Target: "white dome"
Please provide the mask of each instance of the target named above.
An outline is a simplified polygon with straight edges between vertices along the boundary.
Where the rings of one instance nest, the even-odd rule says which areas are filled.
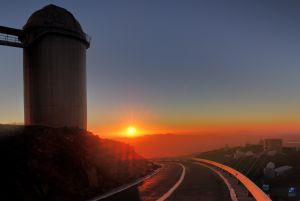
[[[267,162],[266,168],[270,169],[274,169],[275,168],[275,164],[273,162],[269,162],[268,164]]]

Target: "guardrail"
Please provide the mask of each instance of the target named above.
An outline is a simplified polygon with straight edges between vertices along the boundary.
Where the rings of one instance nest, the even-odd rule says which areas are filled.
[[[145,180],[157,174],[163,167],[163,165],[161,165],[158,169],[151,173],[131,183],[123,185],[112,190],[106,193],[101,195],[88,200],[86,201],[99,201],[114,195],[120,192],[132,187],[141,183]]]
[[[202,163],[208,164],[219,168],[227,172],[238,180],[256,200],[261,201],[272,201],[269,197],[269,196],[264,193],[260,188],[244,175],[238,171],[228,166],[212,161],[204,159],[194,158],[192,160]]]

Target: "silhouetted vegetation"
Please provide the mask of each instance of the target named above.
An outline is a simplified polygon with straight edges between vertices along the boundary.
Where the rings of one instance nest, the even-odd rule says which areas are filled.
[[[126,144],[110,140],[98,138],[100,137],[84,130],[67,128],[52,128],[36,126],[16,126],[0,125],[0,153],[1,157],[0,178],[1,200],[27,200],[34,201],[41,200],[45,201],[50,200],[58,200],[62,201],[73,200],[84,200],[100,194],[120,185],[133,181],[149,173],[158,167],[156,165],[137,154],[132,147]]]

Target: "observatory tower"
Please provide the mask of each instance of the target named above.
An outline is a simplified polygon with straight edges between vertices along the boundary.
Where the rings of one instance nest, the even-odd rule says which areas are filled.
[[[89,41],[81,26],[71,13],[65,9],[54,5],[49,5],[32,14],[23,28],[21,37],[19,38],[23,45],[24,73],[24,91],[25,125],[44,125],[54,127],[77,127],[86,129],[87,123],[87,108],[86,85],[86,50],[89,46]]]
[[[8,27],[0,26],[0,45],[23,48],[24,86],[24,101],[25,125],[43,125],[53,127],[77,127],[86,129],[87,121],[86,72],[86,49],[90,47],[89,39],[82,29],[79,23],[70,12],[63,8],[53,5],[49,5],[32,14],[24,26],[22,30]]]
[[[25,125],[43,125],[53,127],[77,127],[86,129],[87,123],[86,71],[86,49],[90,47],[89,39],[82,29],[79,23],[70,12],[63,8],[53,5],[49,5],[32,14],[24,26],[22,30],[8,27],[0,26],[0,45],[23,48],[24,86]]]

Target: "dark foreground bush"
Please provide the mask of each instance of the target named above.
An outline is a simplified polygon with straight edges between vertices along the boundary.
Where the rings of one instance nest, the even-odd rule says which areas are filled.
[[[132,181],[153,171],[157,166],[142,157],[135,152],[131,146],[118,142],[101,138],[91,133],[81,129],[59,128],[53,128],[33,126],[14,126],[0,125],[0,192],[1,200],[27,200],[34,201],[41,200],[45,201],[56,200],[65,201],[70,200],[74,201],[87,199],[118,186]]]

